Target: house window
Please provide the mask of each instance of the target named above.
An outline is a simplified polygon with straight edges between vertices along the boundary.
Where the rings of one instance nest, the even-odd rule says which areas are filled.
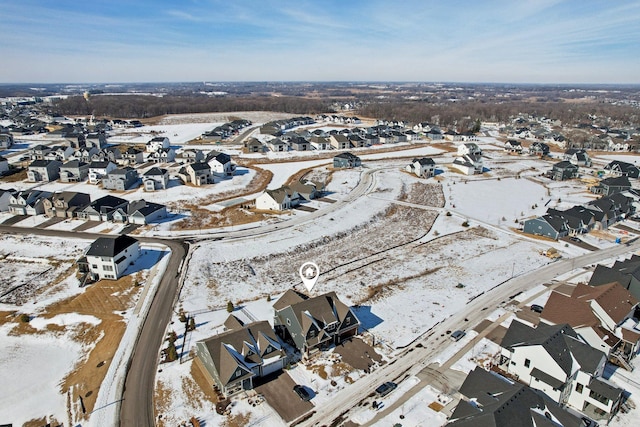
[[[92,264],[92,268],[94,269],[98,269],[98,265],[94,264]]]
[[[290,326],[291,326],[291,320],[287,318],[286,321],[287,325]]]
[[[528,368],[529,366],[530,368],[530,361],[529,359],[525,359],[524,364],[524,366]]]
[[[576,383],[575,391],[578,393],[582,393],[583,389],[583,385],[579,383]]]
[[[114,271],[113,266],[109,265],[104,265],[103,268],[104,271]]]
[[[515,361],[511,361],[511,365],[515,366],[516,364],[516,362]]]

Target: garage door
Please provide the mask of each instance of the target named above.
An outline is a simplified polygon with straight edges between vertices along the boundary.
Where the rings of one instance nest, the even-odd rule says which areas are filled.
[[[280,359],[275,362],[267,365],[263,365],[262,370],[262,376],[266,376],[283,368],[284,359]]]

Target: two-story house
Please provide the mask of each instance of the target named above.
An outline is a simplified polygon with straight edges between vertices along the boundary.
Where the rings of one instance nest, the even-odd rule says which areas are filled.
[[[236,169],[236,164],[232,162],[231,156],[225,153],[220,152],[216,151],[210,151],[206,156],[205,161],[209,164],[212,173],[221,176],[234,176]]]
[[[138,184],[139,176],[136,169],[129,167],[124,167],[122,168],[118,168],[110,172],[104,177],[102,179],[102,185],[104,189],[123,191],[127,190]]]
[[[90,195],[85,193],[65,191],[53,193],[50,197],[44,200],[44,212],[46,216],[50,217],[69,218],[73,218],[77,216],[77,212],[83,209],[91,203]]]
[[[91,184],[97,184],[106,176],[113,171],[117,169],[117,165],[110,161],[94,161],[89,164],[88,182]]]
[[[155,167],[152,167],[142,175],[143,187],[145,191],[150,192],[162,189],[167,189],[169,182],[169,173],[167,169]]]
[[[297,349],[305,356],[339,343],[357,334],[360,323],[351,308],[342,302],[334,292],[330,292],[314,297],[309,297],[290,289],[283,294],[273,305],[275,312],[274,325],[276,332],[284,340],[291,340]]]
[[[435,176],[435,161],[431,158],[414,158],[410,164],[406,166],[406,171],[415,175],[422,178],[426,178]]]
[[[228,397],[253,388],[254,380],[282,370],[286,362],[286,355],[280,341],[267,321],[262,321],[245,324],[239,319],[230,315],[225,322],[226,331],[212,337],[196,343],[196,355],[197,359],[208,373],[213,382],[212,386]]]
[[[110,279],[115,280],[123,276],[126,269],[136,261],[140,254],[140,249],[138,240],[127,235],[121,235],[117,237],[100,237],[93,242],[85,254],[86,259],[79,262],[86,262],[90,274],[94,280]]]
[[[78,160],[70,160],[60,166],[60,181],[65,183],[74,182],[79,182],[83,181],[88,178],[89,170],[89,164]]]
[[[50,182],[58,179],[62,163],[57,160],[35,160],[29,165],[27,173],[27,180],[31,182]]]

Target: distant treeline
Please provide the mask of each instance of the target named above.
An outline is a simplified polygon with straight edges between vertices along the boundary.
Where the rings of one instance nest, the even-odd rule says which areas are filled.
[[[392,101],[390,102],[371,102],[362,107],[359,112],[362,116],[380,118],[388,120],[404,120],[413,123],[425,122],[436,123],[444,127],[455,127],[460,131],[468,130],[473,126],[476,120],[487,121],[507,122],[510,118],[528,114],[559,120],[564,124],[586,122],[590,123],[589,115],[594,116],[607,123],[621,125],[633,125],[639,122],[639,110],[630,106],[612,104],[602,102],[585,103],[556,101],[558,102],[537,102],[527,101],[505,102],[483,102],[463,101],[435,104],[419,101]]]
[[[276,97],[270,96],[240,97],[176,96],[112,95],[93,95],[87,100],[82,96],[74,96],[61,100],[56,101],[53,107],[56,113],[63,115],[87,115],[92,114],[97,117],[113,117],[137,119],[173,114],[246,111],[269,111],[313,115],[329,111],[330,103],[326,100],[321,100],[297,97]]]

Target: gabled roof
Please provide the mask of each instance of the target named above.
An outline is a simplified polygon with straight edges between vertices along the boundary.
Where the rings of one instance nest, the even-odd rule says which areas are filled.
[[[155,167],[153,167],[143,174],[143,176],[163,176],[168,173],[168,170],[163,168]]]
[[[570,162],[565,160],[566,161],[561,161],[553,165],[553,169],[578,169],[578,166],[577,166]]]
[[[627,289],[622,287],[619,283],[615,282],[595,287],[582,284],[578,284],[572,293],[572,297],[587,302],[594,301],[610,316],[612,320],[618,324],[624,320],[639,302]]]
[[[199,171],[210,170],[211,168],[209,164],[205,162],[194,162],[196,163],[191,163],[186,167],[190,167],[195,171]]]
[[[460,389],[460,393],[466,397],[469,401],[461,400],[455,409],[447,426],[456,427],[583,427],[581,419],[563,410],[560,406],[545,395],[519,383],[515,383],[497,374],[487,371],[477,366],[466,378]]]
[[[506,333],[501,344],[502,347],[511,351],[517,347],[539,345],[543,347],[554,360],[567,376],[572,375],[574,368],[572,355],[563,337],[566,334],[576,338],[576,333],[568,324],[554,325],[547,325],[541,322],[536,329],[518,321],[513,321]]]
[[[622,187],[628,188],[632,187],[628,177],[624,175],[623,176],[609,177],[601,180],[600,183],[602,185]]]
[[[129,247],[137,243],[137,240],[127,235],[121,235],[115,238],[111,237],[100,237],[93,242],[86,254],[88,256],[109,257],[114,258],[119,254]]]
[[[142,198],[141,200],[130,202],[127,208],[127,213],[130,215],[138,212],[145,217],[165,208],[165,205],[155,203],[146,201]]]
[[[435,165],[435,163],[433,159],[431,158],[414,158],[412,162],[413,163],[414,163],[418,162],[420,165],[425,166]]]
[[[101,212],[106,209],[113,209],[124,204],[128,204],[128,201],[124,199],[111,195],[106,195],[91,202],[90,206],[97,211]]]
[[[273,305],[274,310],[280,310],[284,308],[305,300],[309,298],[309,297],[292,289],[288,289]]]
[[[320,332],[327,325],[334,323],[341,324],[345,317],[350,312],[350,308],[340,301],[335,292],[330,292],[318,296],[297,301],[291,304],[289,304],[300,324],[304,334],[313,324]],[[282,303],[282,298],[273,305],[281,308],[275,310],[278,311],[287,306]],[[301,295],[300,294],[286,294],[288,299],[297,300]],[[319,336],[320,341],[323,338]]]

